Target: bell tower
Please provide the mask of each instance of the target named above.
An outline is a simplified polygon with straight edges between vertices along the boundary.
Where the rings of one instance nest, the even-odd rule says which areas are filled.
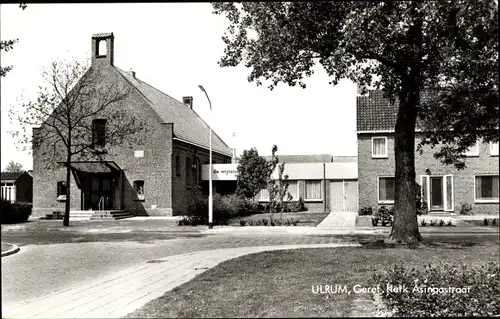
[[[92,35],[92,58],[91,58],[93,66],[102,66],[113,65],[114,53],[114,37],[113,33],[101,33]]]

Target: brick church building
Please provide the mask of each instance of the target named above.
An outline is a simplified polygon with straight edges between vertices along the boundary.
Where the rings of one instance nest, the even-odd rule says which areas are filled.
[[[101,82],[118,81],[131,89],[122,106],[124,112],[131,112],[147,122],[149,134],[141,144],[124,147],[116,146],[102,160],[86,161],[75,161],[70,164],[72,174],[70,183],[71,211],[108,210],[124,210],[136,215],[168,216],[185,214],[193,191],[209,186],[201,178],[201,165],[209,163],[209,127],[192,108],[193,97],[184,97],[182,103],[141,80],[131,71],[126,72],[114,66],[114,33],[94,34],[91,39],[92,51],[90,73],[99,70]],[[67,186],[65,180],[66,166],[60,165],[48,169],[41,158],[43,149],[33,149],[33,217],[41,217],[64,208]],[[212,137],[213,163],[231,163],[231,150],[215,132]],[[105,128],[113,118],[100,118],[97,114],[92,126],[92,131]],[[33,130],[34,142],[43,129],[43,125]]]

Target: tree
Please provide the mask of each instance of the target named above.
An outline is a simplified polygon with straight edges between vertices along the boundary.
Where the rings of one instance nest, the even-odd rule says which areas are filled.
[[[9,114],[12,121],[16,121],[21,124],[22,129],[12,133],[25,148],[32,145],[33,153],[37,155],[37,160],[43,161],[47,168],[63,164],[66,168],[66,180],[67,190],[63,226],[69,226],[70,201],[70,177],[71,171],[70,164],[75,160],[103,160],[112,147],[141,141],[138,133],[145,132],[145,123],[134,116],[123,112],[124,103],[130,92],[130,88],[118,77],[112,81],[101,81],[106,70],[95,67],[88,67],[86,63],[76,61],[64,62],[55,61],[42,73],[47,85],[40,87],[36,100],[24,103],[12,109]],[[100,137],[94,137],[93,120],[97,119],[113,119],[106,122],[104,130],[100,130]],[[39,127],[32,133],[28,130],[32,127]],[[105,143],[106,149],[101,146]]]
[[[267,182],[267,189],[269,193],[269,203],[270,223],[273,224],[274,223],[273,214],[280,212],[280,222],[282,219],[282,214],[285,210],[287,205],[287,201],[291,201],[292,197],[288,190],[288,175],[283,176],[285,163],[279,163],[279,158],[276,154],[278,149],[275,144],[272,149],[272,154],[271,158],[267,163],[268,167]],[[278,166],[278,180],[272,175]],[[284,200],[286,196],[286,201]]]
[[[12,159],[7,165],[5,171],[8,172],[21,172],[23,171],[23,167],[21,163],[17,162],[14,162]]]
[[[267,176],[269,175],[267,162],[263,157],[259,156],[258,152],[254,147],[249,150],[244,150],[243,155],[242,155],[237,167],[238,174],[236,194],[243,196],[250,199],[254,199],[261,189],[265,189],[267,185]]]
[[[303,79],[313,74],[312,68],[318,63],[323,66],[335,86],[342,77],[356,82],[365,93],[369,86],[383,91],[386,98],[399,106],[395,128],[395,211],[393,227],[388,241],[409,243],[421,240],[417,222],[415,202],[415,129],[418,118],[424,124],[433,146],[441,145],[441,150],[434,155],[446,164],[463,165],[462,152],[475,143],[476,138],[481,137],[488,141],[498,141],[499,102],[498,92],[498,6],[494,0],[478,1],[371,1],[213,3],[214,13],[224,15],[231,22],[223,37],[226,47],[219,64],[224,67],[236,66],[243,62],[251,70],[247,80],[261,86],[263,80],[270,80],[270,90],[280,83],[306,88]],[[429,92],[430,99],[425,99],[424,92]]]
[[[14,44],[18,42],[18,39],[13,39],[9,40],[1,40],[0,43],[0,51],[4,51],[7,52],[13,49]],[[12,70],[12,66],[1,67],[0,65],[0,77],[5,77],[7,73],[11,70]],[[19,6],[22,10],[26,9],[27,5],[24,3],[20,3]]]

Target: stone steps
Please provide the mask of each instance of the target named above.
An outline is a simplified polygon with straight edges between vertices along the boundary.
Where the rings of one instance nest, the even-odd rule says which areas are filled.
[[[87,210],[89,211],[70,211],[70,221],[93,220],[118,220],[126,218],[134,217],[136,216],[128,212],[120,210],[112,211],[108,210],[98,211]],[[64,212],[53,212],[46,215],[43,219],[57,219],[59,220],[64,218]]]

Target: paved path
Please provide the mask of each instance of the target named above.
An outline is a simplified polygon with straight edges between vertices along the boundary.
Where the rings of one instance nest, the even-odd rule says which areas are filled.
[[[331,212],[317,227],[324,230],[349,229],[355,229],[355,227],[357,212]]]
[[[266,251],[276,250],[306,248],[328,248],[344,246],[353,246],[358,244],[331,244],[287,245],[275,246],[247,247],[209,250],[189,253],[161,258],[137,265],[101,278],[93,279],[64,290],[31,301],[15,304],[4,304],[2,317],[15,318],[120,318],[139,308],[148,302],[157,298],[176,287],[192,279],[196,276],[224,261],[244,255]]]

